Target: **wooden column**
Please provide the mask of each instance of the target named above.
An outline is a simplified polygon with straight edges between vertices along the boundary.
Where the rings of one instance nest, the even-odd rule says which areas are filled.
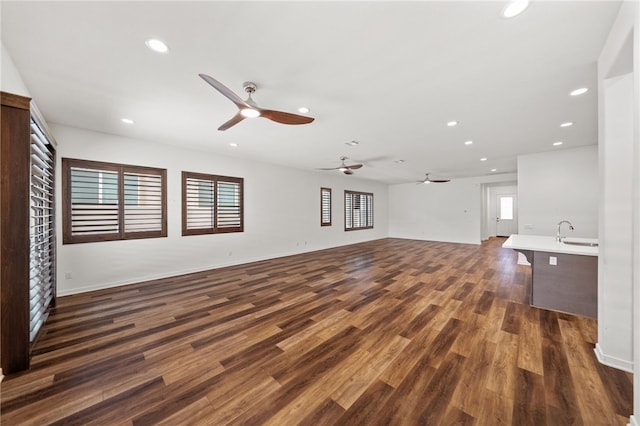
[[[29,332],[29,224],[30,136],[30,98],[1,92],[0,97],[1,103],[0,190],[0,314],[0,361],[4,374],[8,374],[29,368],[30,353]]]

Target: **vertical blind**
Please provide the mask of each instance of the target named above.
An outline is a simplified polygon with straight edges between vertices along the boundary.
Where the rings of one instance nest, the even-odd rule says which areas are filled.
[[[40,328],[48,316],[48,308],[55,294],[55,232],[54,173],[55,162],[54,149],[36,122],[31,118],[31,128],[30,195],[30,270],[29,274],[30,284],[30,342],[34,340]]]
[[[345,191],[345,230],[369,229],[373,227],[373,194],[349,191]]]
[[[237,232],[243,232],[243,178],[238,178],[187,172],[183,172],[183,235],[194,235],[210,233]]]
[[[331,226],[332,222],[331,211],[331,188],[321,188],[321,226]]]
[[[88,242],[135,238],[166,237],[166,170],[135,166],[63,158],[63,176],[68,180],[63,185],[63,196],[65,200],[64,225],[64,243]]]

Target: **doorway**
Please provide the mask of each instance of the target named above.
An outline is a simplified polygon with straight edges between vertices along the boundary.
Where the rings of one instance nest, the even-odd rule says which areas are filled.
[[[481,229],[481,239],[484,241],[492,237],[503,235],[507,236],[518,233],[518,225],[517,194],[518,192],[517,181],[505,181],[482,184]],[[505,198],[505,211],[501,213],[500,204],[500,197],[512,197],[510,202]],[[509,214],[509,202],[511,206],[511,214]],[[506,218],[513,217],[510,219]]]
[[[513,234],[517,233],[518,226],[517,223],[517,196],[514,194],[500,194],[495,197],[496,209],[496,236],[501,237],[507,237]]]

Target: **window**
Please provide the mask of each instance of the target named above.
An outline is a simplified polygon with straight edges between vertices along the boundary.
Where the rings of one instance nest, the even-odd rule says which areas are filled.
[[[321,226],[330,226],[332,225],[331,188],[321,188]]]
[[[243,178],[228,177],[188,172],[182,171],[182,235],[194,235],[235,232],[243,232]]]
[[[63,244],[144,238],[167,237],[166,203],[166,170],[145,167],[63,158]]]
[[[345,231],[364,229],[369,229],[373,228],[373,194],[345,190]]]
[[[500,196],[500,209],[499,218],[502,220],[512,220],[514,215],[513,214],[513,196]]]

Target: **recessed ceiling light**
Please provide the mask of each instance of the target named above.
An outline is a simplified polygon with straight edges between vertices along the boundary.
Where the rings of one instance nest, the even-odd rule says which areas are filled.
[[[473,143],[473,141],[471,140],[467,140],[469,141],[465,141],[464,144],[467,145],[472,145]]]
[[[359,145],[359,142],[358,142],[354,140],[350,141],[349,141],[345,143],[346,145],[351,146],[355,146]]]
[[[147,47],[156,52],[161,53],[167,53],[169,49],[168,48],[168,47],[165,43],[160,40],[156,39],[148,39],[144,42],[147,46]]]
[[[298,108],[298,112],[305,114],[310,112],[310,109],[307,107],[303,107],[305,106]]]
[[[229,146],[232,147],[238,147],[238,144],[236,143],[229,143]]]
[[[505,7],[502,12],[502,16],[506,18],[511,18],[516,16],[520,14],[526,10],[529,5],[529,0],[515,0],[509,2]]]
[[[569,127],[573,125],[573,122],[567,122],[560,124],[560,127]]]
[[[456,126],[458,123],[458,122],[454,120],[452,121],[447,122],[447,126],[452,127]]]
[[[495,168],[491,169],[491,172],[496,172],[497,170],[498,169]]]
[[[480,161],[487,161],[487,158],[485,157],[481,158],[480,157]]]
[[[585,87],[581,88],[579,88],[572,91],[570,93],[571,96],[578,96],[583,94],[587,92],[589,89]]]
[[[397,160],[395,160],[395,163],[401,164],[405,162],[405,160],[401,159]]]
[[[559,141],[555,142],[551,145],[555,146],[559,146],[563,144],[563,142],[562,141]]]
[[[126,124],[134,124],[134,121],[128,118],[121,118],[121,122],[125,123]]]

